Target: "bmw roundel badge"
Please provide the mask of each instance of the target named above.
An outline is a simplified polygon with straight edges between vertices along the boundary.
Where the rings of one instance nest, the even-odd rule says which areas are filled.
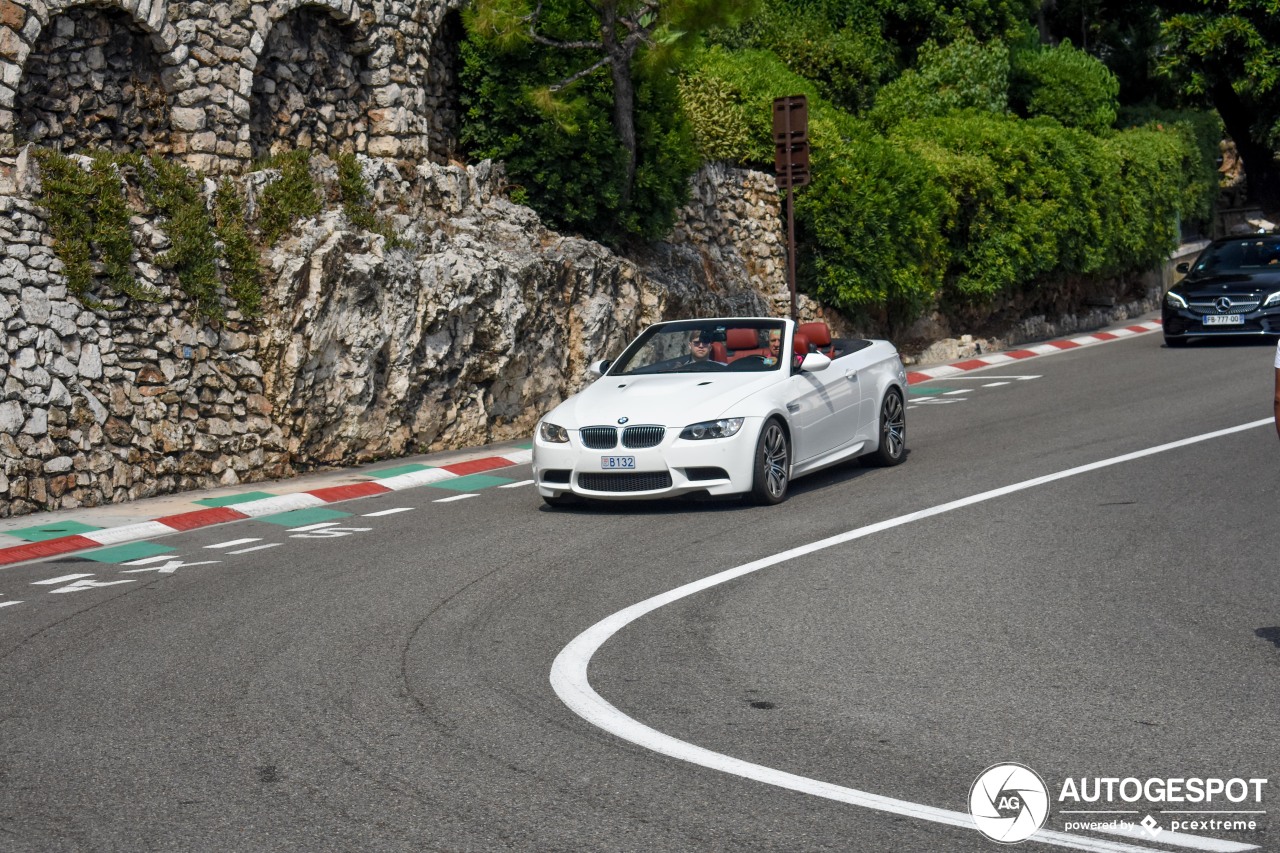
[[[622,417],[617,420],[617,424],[621,425],[625,424],[629,421],[629,417]]]

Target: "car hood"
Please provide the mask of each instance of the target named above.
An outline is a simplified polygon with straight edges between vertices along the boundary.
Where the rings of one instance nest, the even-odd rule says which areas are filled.
[[[591,425],[616,424],[624,417],[629,424],[654,424],[674,428],[719,417],[739,415],[729,409],[749,395],[779,381],[780,377],[775,371],[766,374],[719,372],[670,375],[605,376],[578,394],[563,402],[546,417],[569,430]]]
[[[1172,289],[1184,297],[1212,299],[1223,296],[1262,296],[1280,289],[1280,271],[1274,272],[1267,271],[1254,273],[1238,272],[1185,278]]]

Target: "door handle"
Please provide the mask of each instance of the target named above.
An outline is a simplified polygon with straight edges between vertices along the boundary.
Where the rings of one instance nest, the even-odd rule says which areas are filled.
[[[798,412],[801,408],[800,403],[788,403],[787,408],[788,412],[793,413]]]

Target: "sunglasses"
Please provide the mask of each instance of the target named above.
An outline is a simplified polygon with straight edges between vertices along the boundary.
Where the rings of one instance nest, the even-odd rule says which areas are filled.
[[[700,346],[698,347],[706,346],[710,346],[710,342],[706,341],[697,340],[693,340],[689,342],[693,346]]]

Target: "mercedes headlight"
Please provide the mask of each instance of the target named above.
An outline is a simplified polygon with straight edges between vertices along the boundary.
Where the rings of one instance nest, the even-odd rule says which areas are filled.
[[[1280,290],[1275,293],[1273,293],[1267,297],[1263,304],[1264,308],[1272,307],[1280,305]]]
[[[1179,295],[1171,291],[1166,294],[1165,299],[1166,304],[1174,308],[1185,309],[1188,307],[1186,300]]]
[[[566,429],[558,425],[544,420],[539,424],[539,435],[542,440],[551,443],[566,443],[570,440]]]
[[[681,433],[679,438],[694,440],[721,438],[733,436],[740,430],[744,420],[743,418],[723,418],[718,420],[696,423],[685,427]]]

